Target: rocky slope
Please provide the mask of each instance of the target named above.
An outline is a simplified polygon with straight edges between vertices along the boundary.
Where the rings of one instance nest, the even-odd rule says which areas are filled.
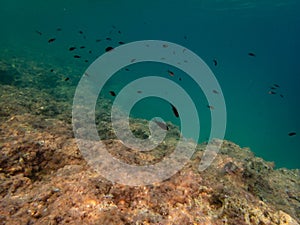
[[[229,141],[225,141],[213,164],[206,170],[200,173],[197,169],[206,144],[198,145],[197,150],[188,164],[170,179],[158,184],[134,187],[112,183],[96,172],[87,164],[77,146],[73,135],[71,123],[71,102],[62,97],[71,95],[72,89],[67,89],[60,85],[56,86],[56,96],[48,90],[40,91],[36,85],[17,85],[17,81],[25,78],[19,72],[17,66],[2,63],[0,73],[4,76],[0,90],[0,224],[127,224],[240,224],[255,224],[259,225],[280,224],[300,224],[300,170],[274,169],[274,164],[254,156],[250,149],[241,147]],[[178,136],[177,128],[169,124],[169,135],[164,143],[155,150],[146,154],[126,148],[115,137],[108,122],[99,122],[97,128],[111,154],[129,164],[143,164],[147,162],[155,162],[171,152]],[[132,120],[132,131],[139,137],[147,137],[146,121]],[[108,119],[107,109],[97,109],[97,115]],[[13,73],[13,79],[7,75]]]

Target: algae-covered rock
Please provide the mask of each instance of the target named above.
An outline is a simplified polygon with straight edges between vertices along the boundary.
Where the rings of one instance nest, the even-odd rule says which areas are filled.
[[[198,144],[195,152],[190,161],[183,168],[170,178],[160,183],[135,187],[114,183],[95,171],[84,159],[74,137],[71,121],[72,109],[72,94],[75,88],[67,88],[63,85],[62,72],[57,71],[49,73],[44,67],[29,62],[26,67],[20,67],[21,60],[16,59],[8,64],[0,62],[0,73],[4,75],[0,84],[0,224],[153,224],[180,224],[251,225],[300,224],[300,170],[274,169],[274,163],[256,157],[249,148],[243,148],[234,143],[225,140],[212,165],[202,172],[197,171],[207,143]],[[124,163],[140,166],[155,164],[173,152],[181,136],[179,128],[167,122],[166,137],[154,150],[144,152],[125,146],[123,142],[117,139],[111,124],[111,100],[99,98],[96,108],[95,120],[98,133],[109,154]],[[145,141],[150,135],[149,121],[138,119],[130,119],[130,128],[135,137]],[[47,79],[46,72],[54,76],[49,79],[49,84],[39,88],[39,84]],[[84,121],[73,121],[76,128],[82,128]],[[122,127],[126,121],[120,119],[116,122]],[[16,86],[12,86],[19,79],[23,81]],[[85,134],[86,130],[82,129],[77,131]],[[19,73],[29,75],[23,77]],[[50,89],[51,84],[54,88]]]
[[[213,163],[207,170],[200,173],[197,169],[205,145],[199,145],[194,158],[180,171],[169,179],[161,183],[146,186],[132,187],[110,182],[88,166],[82,157],[74,139],[70,125],[57,119],[46,120],[41,116],[26,114],[5,120],[0,127],[1,134],[0,189],[0,215],[2,224],[68,224],[96,224],[100,223],[121,224],[177,224],[178,220],[182,224],[299,224],[299,170],[275,169],[270,164],[255,156],[249,151],[244,151],[244,157],[235,158],[233,154],[226,154],[223,152],[239,152],[240,157],[244,149],[233,143],[226,141]],[[146,162],[154,163],[162,156],[154,152],[145,154],[125,147],[118,140],[106,140],[105,143],[108,151],[114,156],[127,163],[132,164],[142,165]],[[170,146],[166,145],[163,151],[168,152]],[[37,120],[41,126],[36,127]]]

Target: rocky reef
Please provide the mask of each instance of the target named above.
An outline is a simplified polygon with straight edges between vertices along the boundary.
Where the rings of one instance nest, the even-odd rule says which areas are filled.
[[[272,224],[300,224],[300,170],[275,169],[273,164],[255,156],[249,148],[241,147],[229,141],[224,141],[221,149],[210,167],[202,172],[197,171],[206,143],[199,144],[191,160],[176,174],[162,183],[134,187],[113,183],[96,172],[87,164],[78,148],[73,134],[71,122],[71,99],[73,88],[65,88],[62,81],[55,84],[55,95],[45,86],[42,92],[37,85],[23,85],[24,79],[32,79],[34,73],[47,73],[41,68],[33,69],[35,65],[30,65],[21,71],[17,65],[13,66],[12,62],[1,62],[0,67],[1,78],[0,93],[0,224],[50,224],[141,224],[214,224],[218,225],[245,224],[267,225]],[[97,109],[97,114],[103,119],[96,124],[99,134],[111,154],[127,163],[141,165],[147,162],[153,163],[170,153],[176,143],[179,133],[177,128],[171,124],[165,142],[155,150],[146,154],[124,147],[120,141],[116,140],[108,121],[107,108],[110,102],[102,99],[104,109]],[[132,130],[137,137],[146,138],[148,133],[145,120],[131,120]],[[19,74],[28,74],[27,78]]]

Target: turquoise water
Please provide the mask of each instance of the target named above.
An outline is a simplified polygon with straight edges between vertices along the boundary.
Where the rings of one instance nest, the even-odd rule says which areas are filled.
[[[243,146],[249,146],[257,155],[275,163],[277,167],[299,168],[300,148],[300,114],[299,97],[300,71],[299,65],[300,39],[300,2],[296,0],[281,1],[277,0],[250,1],[238,0],[223,0],[151,1],[115,1],[111,0],[67,1],[34,1],[0,0],[0,21],[1,29],[0,46],[2,50],[1,57],[20,57],[53,65],[59,68],[72,67],[76,72],[65,75],[76,80],[84,72],[90,63],[103,53],[107,46],[118,47],[118,41],[128,42],[151,39],[164,40],[182,45],[199,55],[213,71],[221,87],[225,98],[227,110],[227,126],[225,138]],[[188,75],[169,66],[150,63],[131,66],[130,71],[120,71],[107,86],[107,90],[113,88],[116,93],[129,81],[145,75],[153,75],[164,76],[183,86],[196,103],[201,121],[201,135],[198,142],[205,141],[210,133],[210,114],[205,97],[199,88],[189,79]],[[167,102],[152,98],[139,102],[132,111],[132,116],[150,118],[156,115],[179,125],[179,119],[175,117]],[[68,48],[75,45],[79,46],[84,45],[86,49],[76,49],[81,59],[74,59]],[[275,95],[267,94],[274,83],[280,85]],[[171,69],[176,74],[175,78],[168,75],[167,69]],[[57,38],[52,44],[48,43],[49,38]],[[297,132],[296,136],[289,136],[288,132]],[[255,57],[248,56],[249,51],[255,53]],[[213,59],[217,59],[218,65],[214,66]],[[179,73],[182,81],[175,79]],[[112,41],[102,40],[111,36]],[[77,82],[70,83],[75,87]],[[36,31],[43,33],[40,36]],[[102,38],[101,42],[95,41]]]

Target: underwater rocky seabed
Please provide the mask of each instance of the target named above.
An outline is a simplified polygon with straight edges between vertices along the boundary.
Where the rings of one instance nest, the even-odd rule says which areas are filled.
[[[200,143],[190,162],[179,172],[169,179],[159,184],[140,187],[132,187],[112,183],[91,169],[83,158],[75,142],[71,121],[71,111],[73,94],[75,89],[76,79],[64,80],[65,74],[81,73],[65,67],[63,72],[56,68],[50,73],[50,66],[19,58],[0,60],[0,139],[0,224],[161,224],[260,224],[300,224],[300,170],[274,169],[274,164],[257,157],[247,148],[243,148],[229,141],[225,141],[219,153],[210,167],[202,173],[197,170],[205,145]],[[96,119],[100,137],[103,138],[109,152],[127,163],[140,165],[158,161],[173,150],[179,135],[178,129],[170,123],[166,140],[154,150],[146,153],[126,148],[115,137],[110,126],[108,110],[111,104],[110,100],[100,99],[101,107],[96,109]],[[131,128],[136,137],[145,138],[149,135],[146,121],[135,119],[131,120]]]

